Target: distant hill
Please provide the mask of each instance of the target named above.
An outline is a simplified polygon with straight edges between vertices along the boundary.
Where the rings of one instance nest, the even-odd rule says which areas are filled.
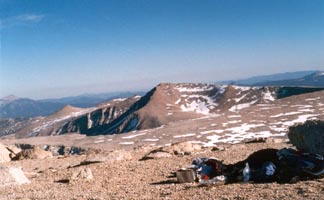
[[[292,72],[280,73],[268,75],[256,76],[245,79],[235,80],[221,81],[216,83],[221,84],[241,85],[248,85],[246,86],[256,85],[259,83],[263,83],[273,81],[278,81],[285,80],[296,79],[312,74],[318,72],[315,70],[312,70],[308,71],[302,71]]]
[[[256,86],[299,86],[318,87],[324,87],[324,72],[317,72],[298,78],[292,79],[288,79],[275,81],[271,81],[259,82],[252,85]]]
[[[0,106],[2,106],[15,100],[19,99],[19,98],[13,95],[11,95],[4,97],[1,99],[0,100]]]
[[[29,117],[42,116],[48,115],[60,109],[65,105],[61,103],[47,102],[39,101],[25,98],[21,98],[10,102],[0,107],[0,117],[5,118]]]
[[[118,98],[127,98],[136,95],[143,95],[147,92],[140,91],[137,91],[133,92],[113,92],[109,93],[91,94],[85,94],[76,96],[60,98],[52,99],[45,99],[41,101],[50,102],[61,103],[67,105],[69,105],[77,107],[84,108],[95,106],[100,103],[103,102]]]
[[[12,118],[25,117],[25,118],[41,116],[46,116],[51,114],[63,108],[64,106],[69,105],[76,107],[85,108],[92,107],[103,102],[118,98],[126,98],[131,96],[144,94],[144,92],[115,92],[111,93],[93,94],[88,94],[70,97],[54,99],[35,100],[26,98],[19,98],[12,95],[4,98],[0,99],[0,118]]]

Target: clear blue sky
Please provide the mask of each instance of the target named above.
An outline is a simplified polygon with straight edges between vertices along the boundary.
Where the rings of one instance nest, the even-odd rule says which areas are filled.
[[[0,96],[12,94],[23,97],[39,98],[67,96],[86,93],[148,89],[161,82],[207,82],[283,72],[315,69],[324,70],[324,0],[115,0],[0,0],[1,39]]]

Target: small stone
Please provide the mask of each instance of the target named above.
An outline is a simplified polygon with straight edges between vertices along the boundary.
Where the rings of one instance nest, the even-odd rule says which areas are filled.
[[[71,177],[71,180],[81,180],[79,179],[89,180],[93,179],[93,175],[91,169],[87,167],[88,168],[77,168],[75,172],[74,170]]]
[[[108,155],[104,154],[89,154],[84,161],[81,162],[81,164],[83,163],[84,164],[89,163],[87,164],[95,163],[110,162],[121,161],[130,160],[132,159],[132,155],[131,152],[123,150],[117,150],[110,152]]]
[[[211,151],[223,151],[227,149],[223,146],[215,146],[217,147],[212,147]]]
[[[283,138],[267,138],[265,142],[269,144],[275,144],[284,143],[286,140]]]
[[[162,152],[162,151],[160,152],[153,152],[146,155],[140,160],[143,160],[154,159],[167,158],[172,156],[171,154],[167,152]]]

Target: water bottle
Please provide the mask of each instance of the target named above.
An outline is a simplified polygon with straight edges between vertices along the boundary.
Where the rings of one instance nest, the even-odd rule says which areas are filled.
[[[246,163],[245,168],[243,170],[243,182],[248,182],[250,180],[251,174],[250,168],[248,163]]]

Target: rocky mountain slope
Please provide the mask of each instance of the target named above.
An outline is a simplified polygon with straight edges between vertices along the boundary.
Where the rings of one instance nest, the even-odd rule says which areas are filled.
[[[30,118],[0,118],[0,137],[3,136],[13,134],[21,130],[29,125],[32,121],[32,119]]]
[[[315,119],[324,120],[324,91],[315,92],[297,95],[275,100],[268,103],[263,103],[240,107],[240,109],[229,109],[225,110],[220,114],[212,114],[206,115],[200,114],[194,118],[176,121],[172,121],[155,128],[131,131],[130,133],[107,135],[101,135],[90,137],[78,134],[65,134],[54,137],[45,137],[29,138],[14,140],[15,143],[41,144],[43,145],[48,144],[52,145],[66,143],[67,146],[81,146],[110,149],[112,150],[119,149],[130,149],[137,147],[148,145],[155,146],[162,146],[184,141],[189,141],[206,146],[216,146],[225,143],[235,144],[259,138],[276,137],[287,137],[287,132],[289,127],[295,124],[301,123],[309,119]]]

